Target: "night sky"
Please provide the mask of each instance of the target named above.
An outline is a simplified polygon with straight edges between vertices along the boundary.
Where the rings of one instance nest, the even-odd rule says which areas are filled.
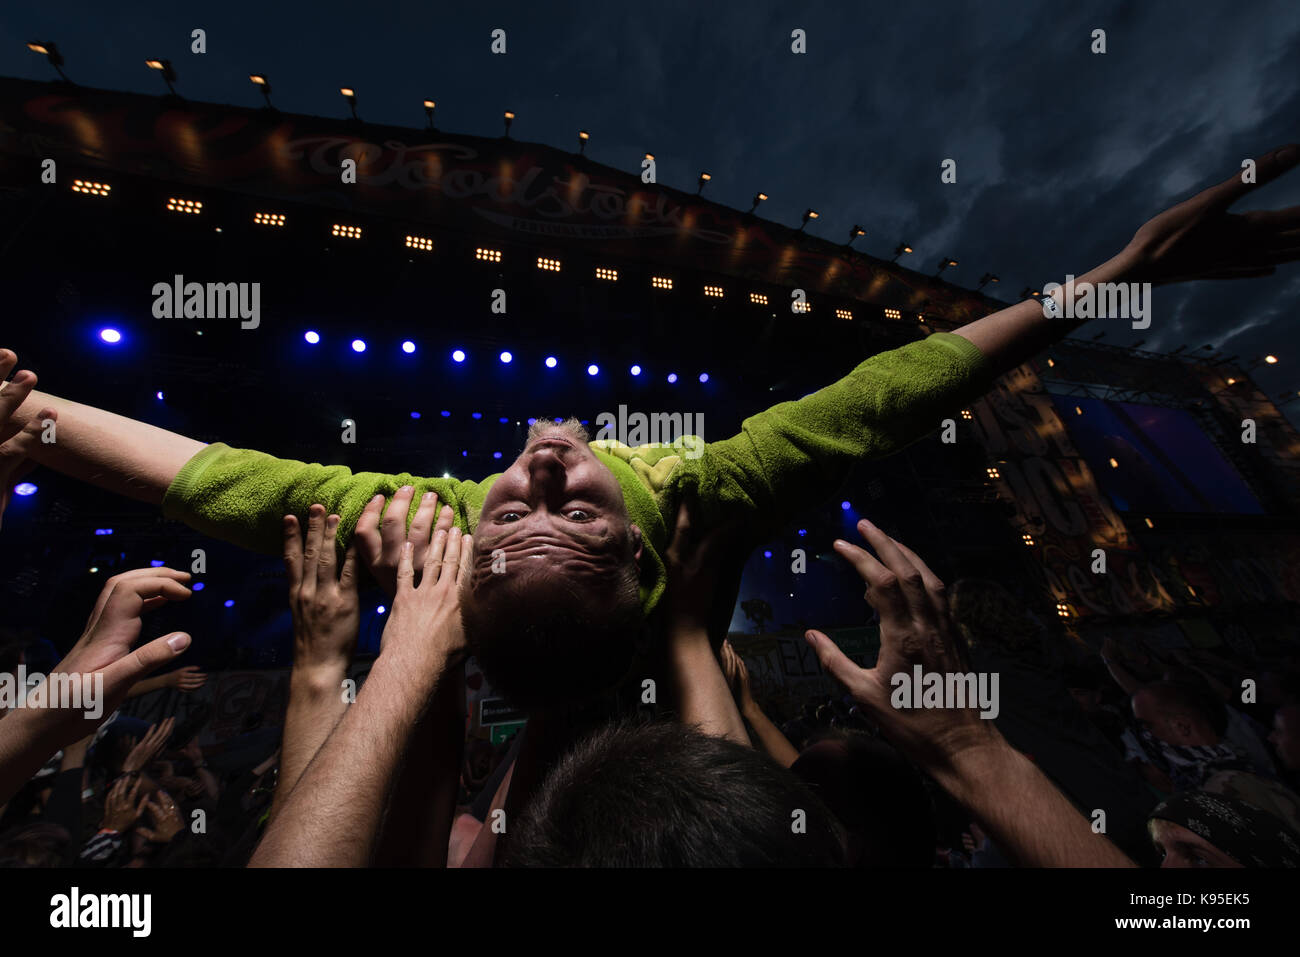
[[[986,270],[1002,278],[993,295],[1013,302],[1021,289],[1083,272],[1118,251],[1145,218],[1240,169],[1241,160],[1300,137],[1300,3],[1272,2],[1090,2],[1068,10],[1058,3],[805,4],[692,2],[523,4],[343,3],[150,3],[145,2],[8,4],[0,17],[0,74],[50,80],[54,70],[23,44],[34,39],[58,42],[70,78],[89,87],[164,93],[163,79],[143,65],[146,57],[169,57],[178,72],[177,92],[196,100],[260,106],[249,72],[267,73],[281,111],[346,116],[340,85],[354,86],[363,120],[422,127],[422,99],[436,99],[438,127],[454,132],[499,136],[503,109],[515,110],[514,138],[573,149],[580,127],[592,132],[588,156],[612,166],[636,171],[644,151],[657,155],[659,181],[691,191],[702,169],[713,174],[706,196],[744,210],[759,188],[771,195],[759,215],[795,226],[807,206],[822,213],[808,232],[840,242],[856,222],[868,232],[855,246],[887,260],[901,239],[916,248],[903,264],[931,274],[942,256],[959,260],[944,278],[972,288]],[[1293,328],[1300,264],[1263,279],[1191,284],[1157,290],[1151,329],[1134,332],[1126,321],[1093,322],[1080,335],[1106,330],[1105,341],[1163,350],[1212,344],[1244,360],[1274,352],[1282,361],[1254,373],[1271,397],[1300,388],[1300,353]],[[1300,205],[1300,173],[1293,173],[1236,210]],[[957,184],[940,183],[940,163],[957,160]],[[507,31],[507,54],[489,51],[494,28]],[[806,30],[807,54],[791,53],[791,30]],[[1091,32],[1105,29],[1108,53],[1090,53]],[[190,52],[192,29],[206,30],[207,53]]]

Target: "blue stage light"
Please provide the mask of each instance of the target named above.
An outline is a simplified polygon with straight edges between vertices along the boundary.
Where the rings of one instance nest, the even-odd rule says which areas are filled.
[[[161,391],[156,391],[156,397],[159,401],[164,399],[164,393]]]
[[[587,366],[587,374],[590,376],[594,376],[598,375],[599,371],[599,367],[594,363]]]
[[[95,530],[94,534],[97,536],[107,536],[113,534],[113,529],[109,528],[100,528]]]
[[[769,550],[765,550],[764,553],[764,557],[769,559],[771,558],[773,553]]]
[[[630,370],[631,376],[639,376],[642,371],[641,367],[638,365],[633,365]]]
[[[807,529],[799,529],[797,534],[801,537],[805,537],[807,533]]]
[[[501,352],[499,357],[500,361],[504,364],[508,364],[512,361],[513,357],[511,353],[507,351]]]
[[[117,344],[122,340],[122,336],[119,330],[112,328],[105,328],[100,330],[99,337],[103,342],[110,344]]]
[[[16,485],[13,490],[16,495],[23,496],[29,496],[35,494],[39,487],[34,484],[29,482],[24,482]]]
[[[536,423],[537,419],[531,416],[527,421],[527,423],[530,427]]]
[[[701,373],[699,376],[699,381],[702,383],[706,383],[709,381],[709,377],[708,373]]]
[[[202,582],[195,582],[191,587],[193,591],[201,591],[205,588],[205,584]]]
[[[165,565],[165,561],[163,560],[154,559],[150,561],[151,567],[161,567]]]
[[[402,342],[402,349],[404,353],[410,354],[415,352],[416,348],[415,343],[409,340]]]
[[[678,377],[676,373],[670,373],[667,377],[667,382],[670,384],[674,384],[678,381]]]
[[[503,457],[501,451],[497,451],[493,453],[493,459],[500,459]]]
[[[361,353],[365,351],[366,347],[364,340],[358,339],[354,339],[350,345],[354,352]]]
[[[451,416],[451,412],[448,410],[440,410],[440,416],[445,418]]]
[[[499,419],[499,423],[504,424],[508,424],[509,420],[507,417],[500,417]]]
[[[454,361],[458,363],[465,362],[466,354],[463,350],[457,349],[452,352],[451,356]]]
[[[471,419],[478,420],[482,418],[482,413],[478,412],[471,413]]]
[[[321,338],[318,332],[310,330],[304,333],[304,337],[305,341],[310,344],[318,344]]]
[[[228,599],[223,603],[225,608],[229,608],[233,607],[235,603],[234,600]]]
[[[379,605],[376,609],[377,614],[383,615],[387,610],[385,605]]]
[[[555,368],[557,364],[557,359],[553,356],[548,356],[545,361],[546,368]]]
[[[410,413],[410,417],[417,420],[421,418],[421,413],[417,411],[413,411]]]
[[[852,506],[850,502],[846,500],[841,502],[841,508],[846,511],[850,510]]]

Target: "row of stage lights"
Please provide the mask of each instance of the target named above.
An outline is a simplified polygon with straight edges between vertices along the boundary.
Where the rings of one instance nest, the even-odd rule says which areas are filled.
[[[65,82],[71,82],[61,68],[64,61],[55,43],[48,41],[32,41],[27,43],[28,50],[46,56]],[[152,58],[145,61],[146,66],[160,74],[172,95],[176,92],[174,86],[177,76],[172,62],[164,58]],[[265,74],[250,74],[249,79],[263,95],[268,109],[273,109],[270,98],[272,89],[269,79]],[[360,122],[357,110],[357,94],[354,87],[339,87],[339,93],[347,103],[353,119]],[[435,132],[434,120],[436,101],[427,98],[422,101],[428,131]],[[803,214],[797,231],[802,232],[809,222],[820,218],[820,212],[808,207]],[[843,247],[852,248],[853,241],[865,235],[865,228],[854,223]],[[584,129],[577,132],[578,155],[583,156],[590,140],[590,132]],[[505,110],[502,115],[504,126],[503,138],[510,139],[510,130],[516,115],[513,110]],[[761,203],[769,200],[769,194],[759,190],[753,197],[747,214],[753,214]],[[913,253],[913,247],[908,242],[901,242],[896,246],[891,262],[896,262],[900,256]],[[939,276],[948,268],[959,265],[956,260],[946,256],[939,260],[935,277]],[[709,172],[702,170],[698,177],[695,194],[699,195],[712,178]],[[1001,281],[996,275],[986,272],[981,277],[975,289],[979,291],[987,284]],[[655,158],[653,153],[645,152],[644,161],[654,162]]]
[[[170,196],[165,205],[166,210],[183,215],[202,215],[203,201]],[[74,179],[71,190],[85,196],[108,197],[113,186],[98,181]],[[256,225],[278,228],[286,226],[287,216],[281,213],[259,211],[253,213],[252,221]],[[331,227],[331,236],[337,239],[362,240],[363,228],[355,224],[334,223]],[[433,252],[433,238],[406,233],[404,237],[405,248],[422,252]],[[500,265],[504,258],[503,250],[477,245],[474,256],[477,261]],[[537,256],[536,268],[542,272],[559,273],[563,268],[562,260],[547,256]],[[621,281],[618,268],[597,265],[594,269],[594,279],[605,282]],[[651,289],[673,292],[675,283],[671,276],[650,276]],[[706,298],[725,299],[726,288],[714,283],[704,283],[702,293]],[[768,293],[751,291],[748,296],[751,304],[762,306],[771,305]],[[794,313],[807,314],[813,311],[813,304],[805,299],[792,304]],[[851,321],[854,317],[852,310],[842,307],[833,307],[837,319]],[[885,309],[886,318],[901,319],[903,313],[896,309]]]

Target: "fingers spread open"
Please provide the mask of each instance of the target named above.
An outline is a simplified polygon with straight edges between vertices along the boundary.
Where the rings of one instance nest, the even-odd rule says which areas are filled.
[[[302,541],[298,519],[292,515],[285,515],[283,521],[283,549],[284,561],[291,594],[295,593],[301,584],[302,576]]]
[[[438,513],[438,501],[436,493],[429,491],[423,494],[407,535],[407,539],[418,545],[427,546],[431,535],[435,519]],[[418,555],[416,559],[418,563],[422,555]]]
[[[397,490],[384,515],[381,525],[381,534],[385,548],[396,548],[406,539],[407,523],[414,491],[413,487],[408,485]]]
[[[386,499],[382,494],[377,494],[370,501],[360,515],[353,540],[359,543],[360,555],[368,567],[372,567],[380,560],[382,552],[382,539],[380,531],[380,524]]]

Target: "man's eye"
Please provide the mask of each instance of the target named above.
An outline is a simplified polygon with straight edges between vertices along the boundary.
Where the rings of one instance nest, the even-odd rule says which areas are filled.
[[[575,521],[588,521],[594,517],[592,513],[584,509],[568,509],[565,514],[568,519]]]
[[[500,516],[499,521],[504,522],[514,522],[519,520],[523,517],[522,513],[514,511],[504,513]]]

